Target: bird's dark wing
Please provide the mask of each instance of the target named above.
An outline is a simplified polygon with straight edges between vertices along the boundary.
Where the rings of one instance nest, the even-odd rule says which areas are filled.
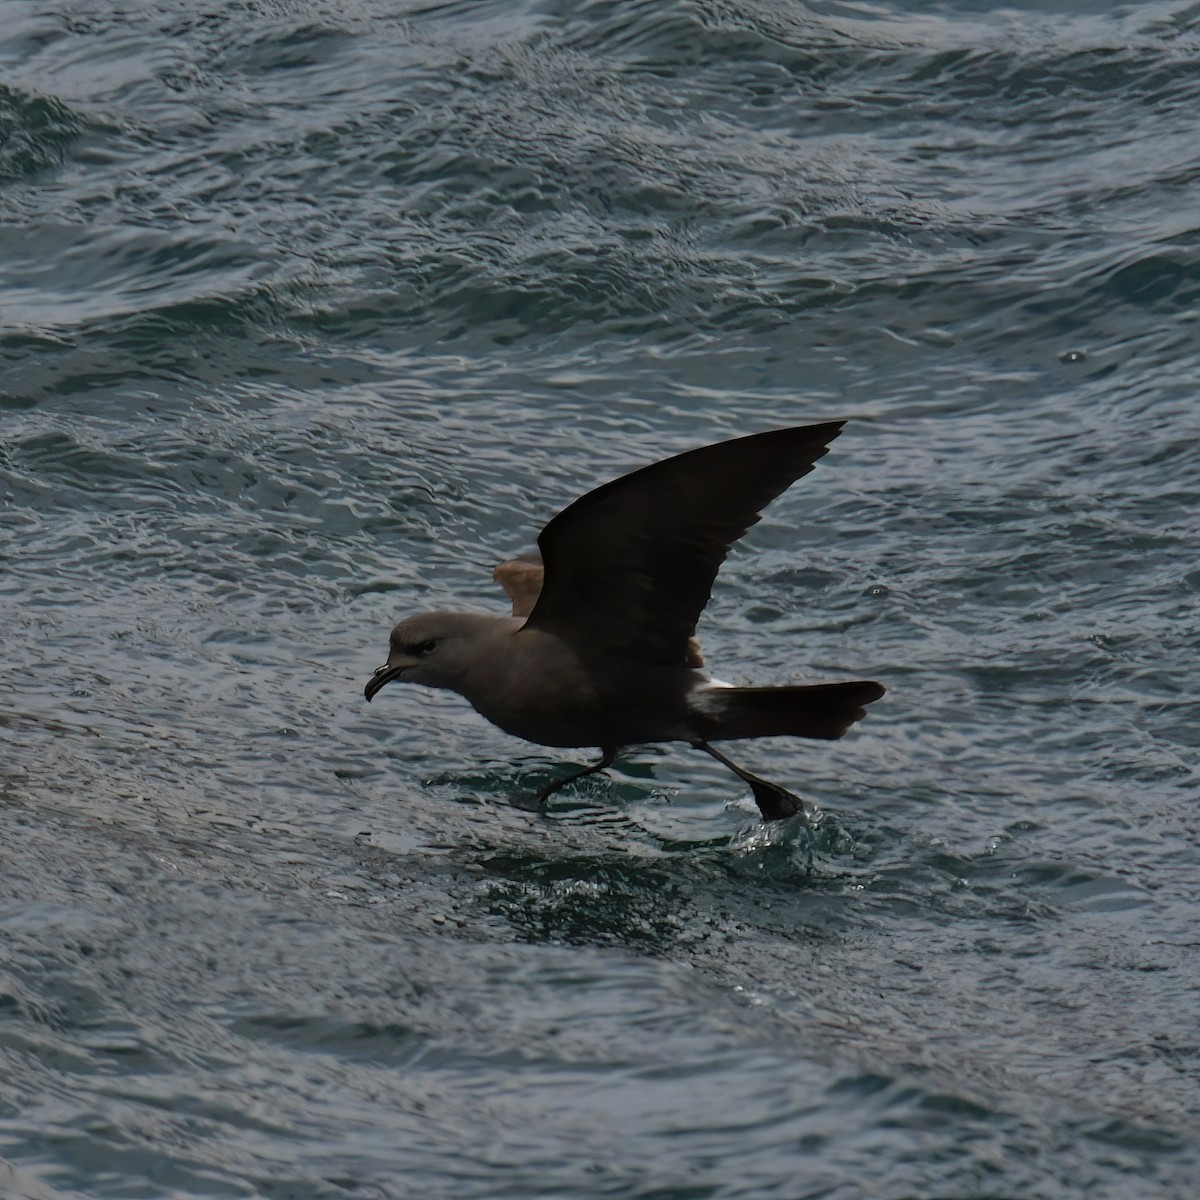
[[[797,479],[809,472],[845,423],[835,422],[769,431],[692,450],[641,469],[599,487],[572,503],[545,526],[537,540],[546,567],[542,592],[525,626],[552,632],[575,645],[652,664],[684,665],[688,658],[688,641],[710,596],[713,580],[732,543],[759,520],[760,511]]]

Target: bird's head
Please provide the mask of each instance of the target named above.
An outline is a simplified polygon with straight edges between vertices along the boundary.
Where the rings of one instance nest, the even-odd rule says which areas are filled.
[[[465,613],[428,612],[409,617],[396,624],[390,636],[390,650],[387,661],[376,670],[364,689],[369,702],[388,682],[399,681],[458,690],[473,660],[485,622],[491,623],[496,619]]]

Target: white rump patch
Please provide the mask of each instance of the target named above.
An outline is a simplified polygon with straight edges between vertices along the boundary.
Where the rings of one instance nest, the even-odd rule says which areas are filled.
[[[720,718],[727,710],[728,706],[725,700],[720,694],[722,690],[734,687],[734,685],[715,679],[711,679],[691,692],[689,698],[689,706],[692,710],[713,718]]]

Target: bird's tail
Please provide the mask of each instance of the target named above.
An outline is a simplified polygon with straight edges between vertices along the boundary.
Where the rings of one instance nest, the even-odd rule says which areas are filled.
[[[699,737],[711,741],[788,735],[820,739],[839,739],[852,724],[866,715],[863,706],[881,697],[886,690],[879,683],[868,681],[849,681],[816,685],[769,687],[711,687],[693,695],[693,723]]]

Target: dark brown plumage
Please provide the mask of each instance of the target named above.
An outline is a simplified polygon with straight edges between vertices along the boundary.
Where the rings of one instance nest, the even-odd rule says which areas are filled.
[[[388,682],[401,680],[457,690],[483,715],[510,733],[545,745],[600,747],[601,761],[541,790],[539,802],[564,784],[610,766],[620,747],[641,742],[683,740],[721,761],[750,785],[765,821],[804,812],[801,801],[785,789],[745,771],[709,744],[714,741],[789,735],[821,739],[839,738],[885,690],[869,681],[735,689],[707,676],[693,633],[729,547],[758,520],[764,506],[810,470],[845,424],[839,421],[761,433],[693,450],[642,468],[587,493],[548,522],[538,539],[540,553],[502,563],[494,574],[513,601],[513,617],[431,612],[406,619],[393,629],[391,655],[365,688],[368,701]]]
[[[601,651],[660,665],[679,665],[684,661],[687,641],[710,597],[713,581],[732,544],[760,519],[761,510],[796,480],[807,474],[845,424],[838,421],[771,431],[699,448],[644,467],[585,494],[552,519],[537,538],[545,566],[545,582],[527,624],[569,639],[585,630],[588,643]]]

